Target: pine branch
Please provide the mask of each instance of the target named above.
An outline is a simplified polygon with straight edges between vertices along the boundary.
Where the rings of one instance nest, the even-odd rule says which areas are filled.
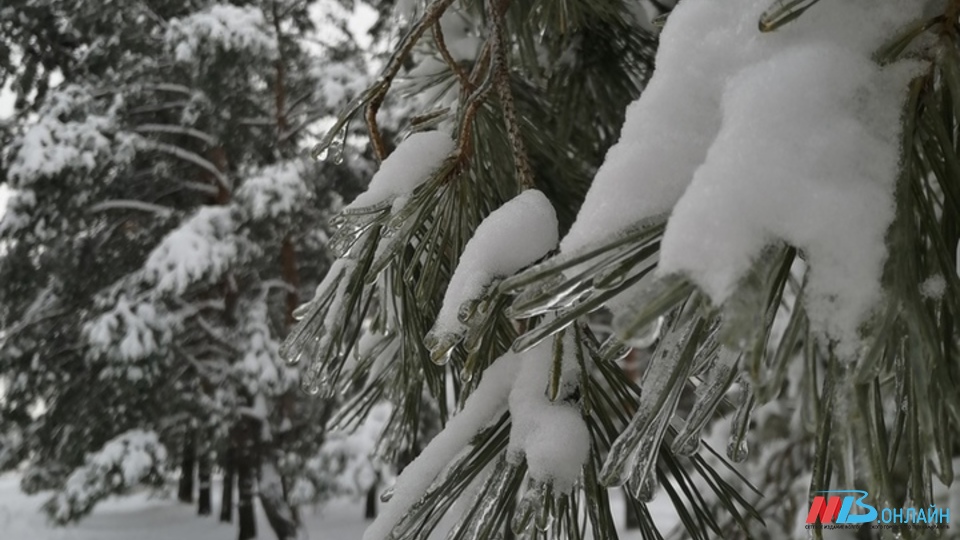
[[[470,94],[473,89],[468,75],[452,56],[446,45],[440,23],[437,21],[432,26],[434,41],[442,57],[450,69],[456,76],[463,94]]]
[[[527,154],[517,117],[512,91],[510,87],[510,75],[507,57],[507,44],[505,38],[505,28],[504,15],[509,6],[509,0],[489,0],[489,10],[493,23],[494,34],[492,45],[494,80],[501,105],[513,156],[516,179],[520,190],[530,189],[534,187],[533,175],[528,161]]]
[[[88,208],[88,212],[95,213],[118,209],[129,210],[137,210],[156,214],[162,217],[169,217],[175,210],[169,207],[151,203],[135,200],[125,200],[117,199],[115,200],[105,201],[92,205]]]
[[[191,136],[204,142],[211,147],[217,146],[218,142],[214,137],[200,130],[191,127],[168,124],[141,124],[134,127],[132,131],[143,133],[165,133]]]

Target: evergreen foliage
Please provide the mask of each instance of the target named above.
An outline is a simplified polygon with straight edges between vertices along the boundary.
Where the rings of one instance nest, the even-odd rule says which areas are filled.
[[[296,313],[301,320],[280,352],[292,362],[307,362],[304,386],[310,394],[347,396],[333,425],[356,425],[383,399],[396,405],[379,445],[387,458],[423,447],[423,409],[436,409],[445,427],[384,498],[388,511],[367,531],[366,540],[422,538],[441,524],[455,523],[446,538],[582,538],[589,528],[595,538],[617,538],[606,487],[621,486],[646,538],[660,537],[645,506],[656,493],[670,498],[690,538],[783,537],[807,506],[807,494],[831,488],[868,488],[882,506],[933,505],[933,481],[952,485],[956,433],[960,427],[955,315],[957,216],[954,206],[957,117],[957,2],[927,2],[925,18],[898,30],[873,57],[882,66],[907,57],[927,66],[910,84],[903,112],[901,172],[896,189],[896,217],[887,234],[881,305],[858,332],[861,345],[851,358],[838,341],[812,324],[809,253],[782,242],[766,247],[725,303],[716,306],[689,276],[655,271],[668,216],[647,217],[589,247],[558,254],[513,275],[498,276],[458,310],[461,329],[453,334],[432,332],[451,279],[483,219],[524,190],[539,189],[549,197],[564,232],[573,222],[589,182],[622,125],[625,106],[639,95],[653,68],[656,40],[636,5],[621,1],[459,2],[408,3],[402,35],[375,84],[350,104],[313,153],[322,158],[332,154],[344,128],[361,115],[382,170],[393,167],[390,142],[378,125],[378,108],[389,96],[408,96],[417,106],[401,125],[414,132],[436,128],[454,134],[455,148],[416,188],[365,206],[350,205],[336,219],[332,246],[339,259],[313,299]],[[551,357],[531,395],[543,392],[553,407],[573,406],[589,431],[589,456],[572,491],[535,472],[530,454],[516,451],[514,395],[506,404],[504,365],[538,363],[545,353]],[[760,473],[758,491],[728,469],[718,452],[701,444],[701,432],[717,414],[731,414],[727,458]],[[825,3],[780,0],[756,19],[757,34],[781,31]],[[632,349],[656,343],[644,377],[635,382],[617,365]],[[797,490],[795,479],[810,472],[808,489]],[[752,423],[758,448],[748,446]],[[576,444],[557,436],[555,446]]]
[[[15,2],[0,7],[0,66],[17,94],[16,115],[2,125],[0,169],[11,196],[0,222],[0,378],[5,382],[0,411],[4,469],[28,461],[25,489],[62,489],[47,508],[58,523],[80,518],[102,497],[133,486],[139,478],[113,484],[109,466],[80,469],[125,431],[145,430],[169,451],[156,459],[160,471],[184,464],[184,478],[193,478],[195,461],[200,467],[201,506],[209,499],[210,459],[235,459],[240,479],[261,477],[261,499],[281,538],[293,538],[299,525],[286,487],[310,473],[303,464],[319,453],[327,404],[297,399],[299,374],[278,357],[278,347],[292,320],[290,313],[328,266],[326,221],[343,198],[356,192],[367,161],[360,155],[351,169],[305,160],[303,146],[317,122],[350,96],[357,81],[334,76],[349,71],[362,78],[365,64],[359,46],[347,39],[318,48],[311,41],[317,32],[304,0],[223,3],[186,1],[138,2]],[[253,483],[241,483],[240,496],[252,513]],[[340,9],[323,17],[343,17],[346,7]],[[94,486],[78,498],[79,485]]]

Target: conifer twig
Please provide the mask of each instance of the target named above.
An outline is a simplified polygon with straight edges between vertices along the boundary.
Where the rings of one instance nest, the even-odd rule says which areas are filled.
[[[484,70],[478,65],[474,71],[474,76],[486,72],[486,77],[480,85],[476,87],[466,100],[463,106],[463,115],[460,122],[458,140],[457,156],[459,160],[463,161],[469,157],[472,151],[472,137],[471,130],[473,122],[480,105],[482,104],[492,88],[493,70],[491,66]],[[489,54],[482,58],[484,64],[489,63],[490,59]],[[471,86],[475,85],[477,81],[472,81]]]
[[[518,184],[521,191],[534,187],[533,178],[516,113],[512,92],[510,88],[510,80],[505,39],[505,25],[504,16],[510,0],[491,0],[489,6],[494,29],[493,43],[492,47],[493,61],[494,83],[500,100],[509,141],[512,149]]]
[[[447,47],[439,21],[433,23],[433,35],[435,43],[442,57],[459,81],[461,88],[461,93],[465,95],[472,91],[472,85],[466,72],[455,60]]]
[[[377,123],[376,116],[393,81],[402,67],[403,61],[423,35],[427,28],[437,22],[442,15],[454,0],[436,0],[427,7],[423,16],[411,29],[406,35],[395,53],[391,56],[384,71],[372,89],[365,113],[365,117],[371,141],[375,154],[380,161],[386,158],[387,153],[385,145]]]

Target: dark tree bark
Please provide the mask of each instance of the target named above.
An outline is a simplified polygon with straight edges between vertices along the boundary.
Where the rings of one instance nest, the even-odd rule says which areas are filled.
[[[179,502],[192,503],[193,499],[196,442],[194,432],[191,430],[187,435],[184,444],[179,482],[178,495]]]
[[[198,515],[209,515],[212,513],[211,492],[211,471],[212,465],[210,455],[204,452],[198,457],[198,482],[199,486],[198,497]]]
[[[378,499],[379,483],[375,482],[367,491],[365,501],[365,510],[364,515],[365,519],[370,520],[375,519],[377,515],[377,503]]]
[[[277,536],[278,540],[294,540],[299,537],[300,522],[295,508],[289,504],[286,487],[280,474],[273,462],[268,458],[262,460],[260,474],[260,500],[269,523]]]
[[[227,523],[232,522],[234,490],[234,485],[236,481],[235,474],[235,465],[234,450],[232,446],[226,451],[222,464],[223,470],[223,477],[222,494],[219,521]]]
[[[244,459],[240,459],[238,465],[238,472],[237,470],[239,498],[238,505],[239,529],[239,540],[250,540],[256,538],[256,522],[254,510],[255,470],[251,463]]]
[[[239,540],[250,540],[256,538],[256,523],[254,501],[256,486],[257,457],[255,441],[255,427],[249,419],[242,419],[238,424],[236,439],[237,443],[236,461],[238,488],[238,500]]]

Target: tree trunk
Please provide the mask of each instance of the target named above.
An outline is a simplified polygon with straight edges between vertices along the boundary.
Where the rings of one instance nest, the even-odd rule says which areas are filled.
[[[287,500],[286,492],[281,475],[271,460],[265,458],[261,463],[259,496],[269,523],[277,536],[278,540],[295,540],[299,535],[300,524],[297,513]]]
[[[184,444],[179,482],[178,497],[179,501],[187,503],[192,503],[193,499],[194,477],[195,469],[195,448],[196,442],[194,433],[191,429],[187,434]]]
[[[223,470],[223,474],[222,497],[220,511],[220,521],[227,523],[232,522],[233,497],[234,485],[236,481],[235,474],[235,465],[234,450],[232,446],[227,450],[222,464]]]
[[[198,471],[198,482],[199,486],[198,497],[198,515],[209,515],[212,513],[211,494],[211,468],[212,466],[209,453],[203,453],[199,456]]]
[[[255,489],[255,467],[253,466],[252,459],[248,459],[241,457],[238,461],[237,473],[239,497],[238,506],[239,528],[239,540],[250,540],[256,538],[256,524],[254,503]]]
[[[375,482],[368,490],[366,494],[365,507],[365,512],[364,517],[368,520],[372,520],[376,518],[377,514],[377,504],[379,487],[379,483]]]
[[[236,465],[237,469],[238,495],[239,540],[250,540],[256,538],[256,523],[254,501],[256,494],[256,482],[257,458],[255,442],[255,427],[249,419],[241,419],[238,425],[236,441],[237,441]]]

